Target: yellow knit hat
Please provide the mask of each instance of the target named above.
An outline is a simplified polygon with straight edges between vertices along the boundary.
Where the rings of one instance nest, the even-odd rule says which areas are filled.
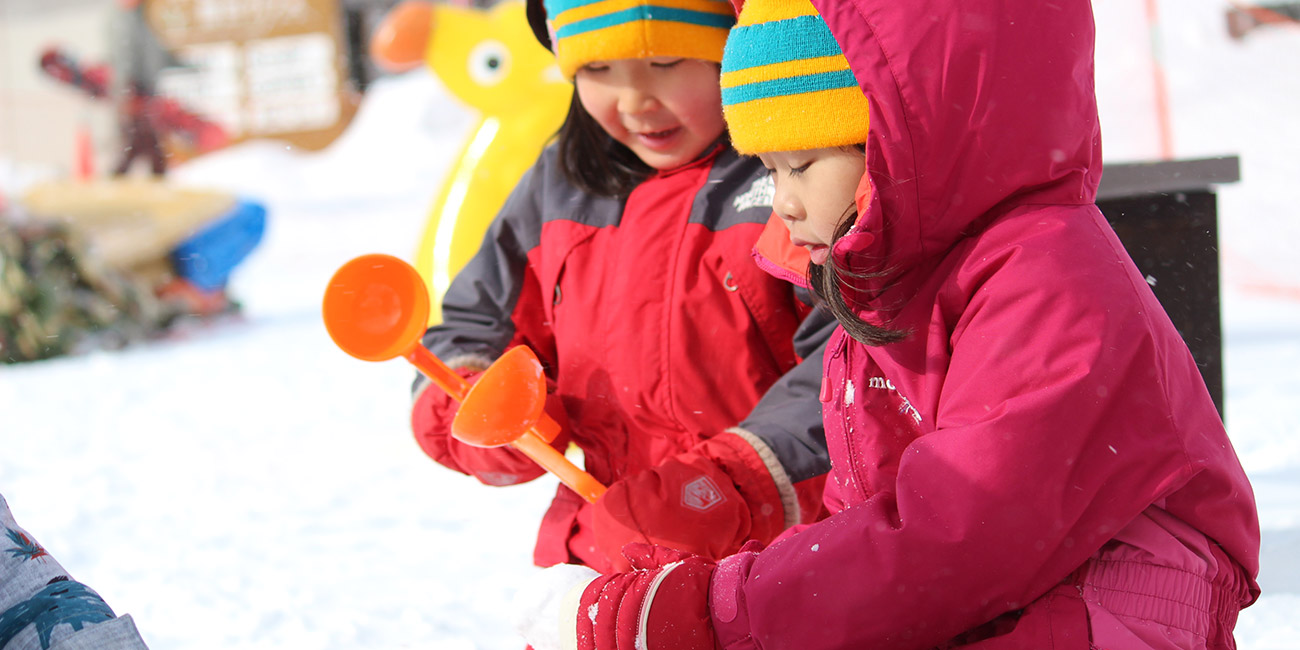
[[[734,148],[744,154],[802,150],[854,145],[865,142],[868,134],[868,103],[834,37],[809,0],[747,0],[727,41],[722,61],[721,85],[724,113]]]
[[[735,22],[734,10],[728,0],[545,0],[544,4],[560,69],[570,79],[581,66],[594,61],[661,56],[692,58],[720,62],[729,29]]]

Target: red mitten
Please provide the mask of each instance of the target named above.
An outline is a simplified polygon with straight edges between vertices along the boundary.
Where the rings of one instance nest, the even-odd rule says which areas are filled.
[[[452,437],[451,426],[460,404],[430,381],[422,387],[414,402],[412,416],[412,427],[416,440],[425,453],[444,466],[475,477],[484,484],[497,486],[519,484],[536,478],[546,472],[534,460],[510,446],[483,448],[466,444]],[[558,398],[552,394],[547,397],[546,412],[561,425],[561,432],[551,444],[562,453],[568,444],[567,421]],[[482,373],[481,369],[457,366],[456,371],[472,385]]]
[[[673,457],[653,468],[615,482],[593,508],[593,527],[597,545],[612,561],[616,570],[625,571],[631,566],[623,558],[623,546],[634,541],[673,548],[716,560],[735,552],[748,540],[769,541],[781,532],[789,522],[778,481],[790,482],[785,477],[775,478],[755,445],[763,444],[747,434],[726,431],[691,450]]]
[[[633,571],[599,577],[588,584],[580,596],[576,614],[576,647],[581,650],[713,650],[716,643],[711,621],[708,596],[711,577],[716,565],[708,559],[668,549],[641,544],[629,544],[625,552]]]

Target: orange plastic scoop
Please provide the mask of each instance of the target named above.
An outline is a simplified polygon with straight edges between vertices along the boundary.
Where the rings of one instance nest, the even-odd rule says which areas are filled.
[[[468,444],[484,447],[492,447],[509,444],[522,451],[588,501],[594,503],[607,489],[587,473],[577,468],[549,444],[559,430],[543,433],[538,425],[545,420],[554,423],[545,413],[546,388],[542,365],[531,349],[525,346],[516,346],[505,353],[482,374],[462,403],[452,424],[452,436]]]
[[[382,361],[402,356],[461,404],[452,426],[452,436],[472,446],[491,447],[509,444],[520,450],[590,502],[596,501],[606,488],[548,444],[558,435],[559,425],[544,412],[546,388],[541,365],[532,350],[521,345],[511,349],[490,366],[472,386],[419,343],[427,323],[430,304],[427,288],[416,270],[404,261],[390,255],[372,254],[353,259],[336,271],[327,288],[322,307],[327,332],[339,347],[354,357],[369,361]]]
[[[371,254],[358,257],[344,264],[333,276],[326,290],[323,305],[323,316],[328,333],[340,348],[354,357],[368,361],[384,361],[401,356],[408,360],[457,401],[463,401],[469,387],[466,381],[420,344],[419,340],[426,327],[430,305],[427,289],[417,271],[404,261],[389,255]]]

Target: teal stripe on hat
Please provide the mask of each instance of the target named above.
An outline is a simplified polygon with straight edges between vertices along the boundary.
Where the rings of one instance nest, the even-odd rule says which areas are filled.
[[[850,70],[839,70],[800,76],[761,81],[728,88],[722,88],[722,102],[724,106],[773,97],[793,95],[851,87],[857,87],[857,82]]]
[[[691,24],[726,29],[732,26],[735,21],[734,16],[676,8],[642,5],[578,21],[556,30],[556,38],[563,38],[631,22],[650,20]]]
[[[782,20],[737,27],[731,31],[724,50],[723,71],[728,72],[796,60],[838,55],[843,54],[825,22],[818,15],[806,15]]]
[[[576,8],[594,4],[604,0],[545,0],[543,4],[548,18],[553,21],[561,14],[566,11]]]
[[[560,14],[575,8],[584,7],[606,1],[607,0],[545,0],[543,4],[546,11],[547,17],[551,20],[556,20]],[[704,0],[710,2],[729,5],[729,0]]]

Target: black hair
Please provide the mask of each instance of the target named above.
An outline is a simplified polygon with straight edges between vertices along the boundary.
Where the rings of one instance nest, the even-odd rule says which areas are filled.
[[[653,169],[639,158],[634,152],[610,136],[582,105],[575,84],[575,88],[566,119],[558,131],[558,163],[567,180],[577,188],[592,195],[619,198],[627,196],[638,185],[653,173]]]
[[[581,103],[575,82],[567,117],[557,133],[559,166],[566,179],[577,188],[591,195],[615,198],[625,197],[654,171],[633,152],[612,138],[586,110]],[[542,0],[526,0],[526,13],[529,24],[537,41],[549,51],[553,46],[546,21],[547,16]]]
[[[911,331],[890,328],[874,324],[860,317],[846,296],[846,291],[857,293],[851,281],[886,277],[891,273],[889,268],[873,272],[857,272],[840,266],[832,253],[823,265],[809,264],[807,271],[808,283],[821,305],[830,312],[853,339],[867,346],[880,346],[899,341],[907,337]],[[855,205],[850,205],[834,231],[831,241],[832,245],[850,231],[859,217]],[[856,145],[855,150],[865,152],[865,145]]]
[[[577,188],[592,195],[616,198],[625,197],[654,171],[633,152],[612,138],[586,110],[581,103],[575,82],[568,113],[557,134],[558,144],[558,163],[566,179]],[[526,0],[526,15],[531,29],[538,42],[549,51],[553,49],[546,20],[547,16],[542,0]]]
[[[547,17],[543,1],[541,0],[526,0],[526,17],[530,27],[536,39],[543,47],[549,51],[553,50],[552,44],[547,23]]]

